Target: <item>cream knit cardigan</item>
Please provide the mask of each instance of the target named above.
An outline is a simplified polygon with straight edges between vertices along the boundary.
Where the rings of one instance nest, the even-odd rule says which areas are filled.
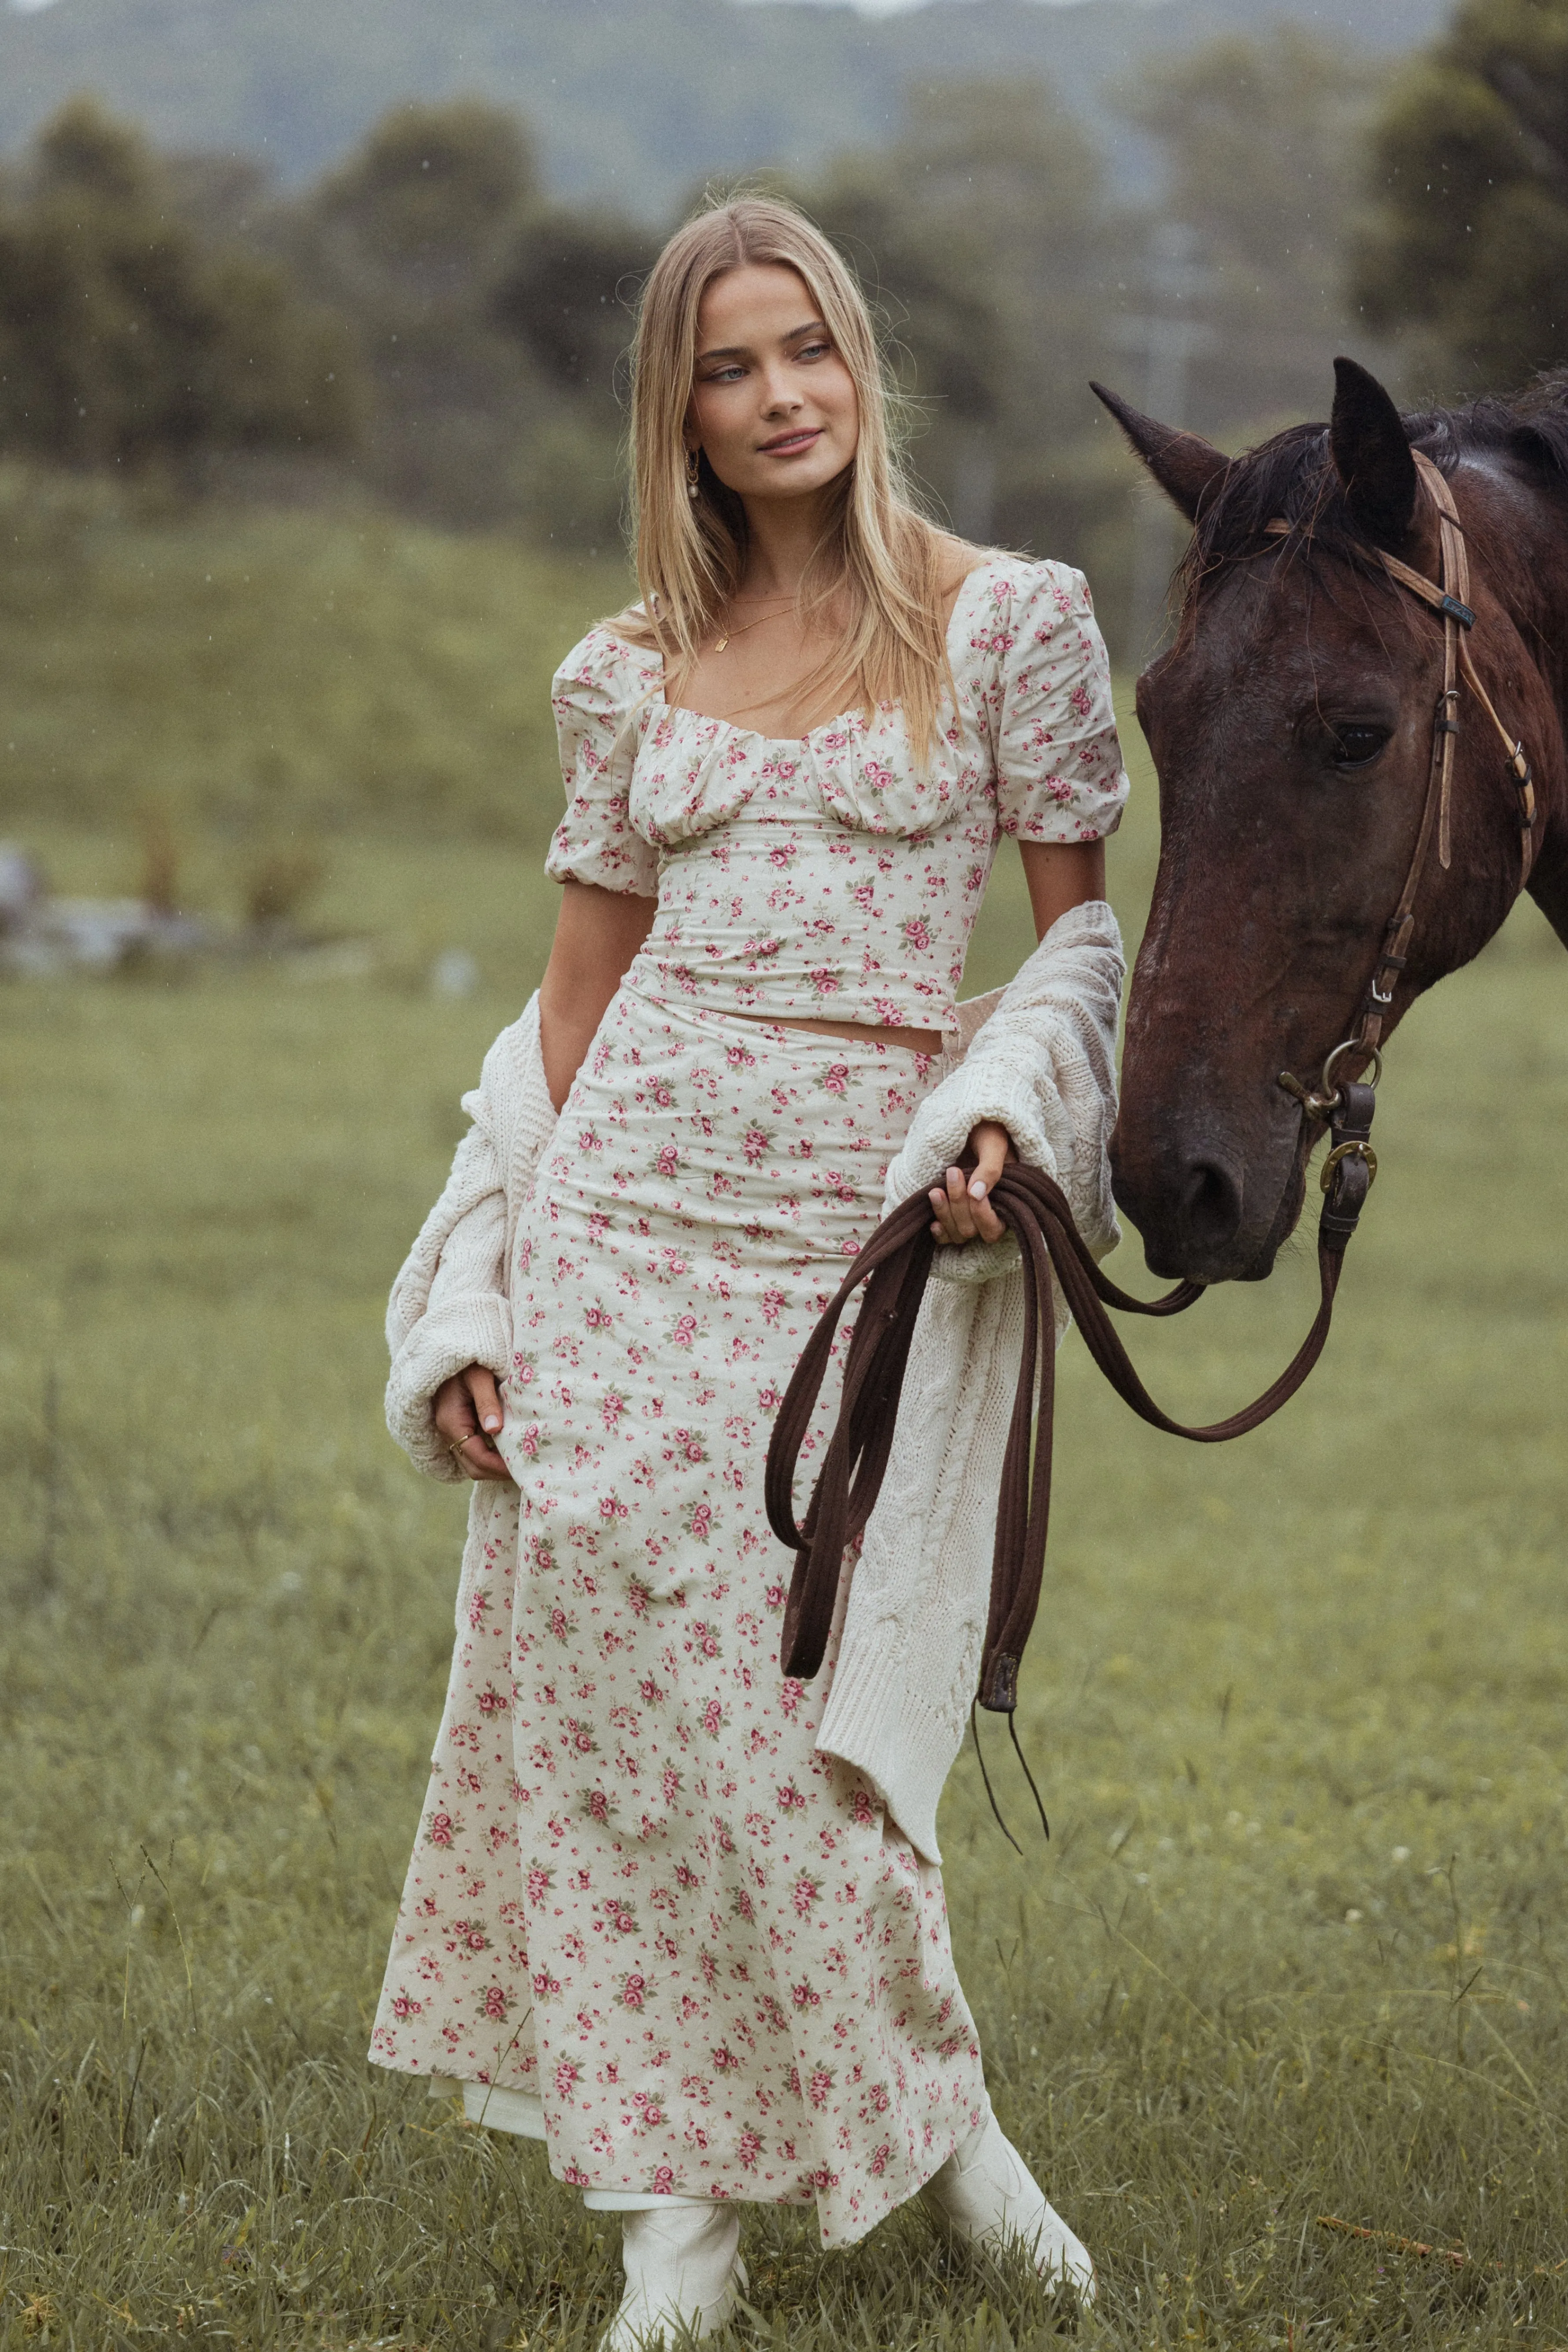
[[[1023,1278],[1013,1242],[940,1252],[912,1339],[891,1457],[852,1573],[838,1654],[816,1747],[863,1772],[919,1853],[940,1863],[934,1818],[943,1783],[961,1746],[978,1674],[987,1610],[1000,1470],[1023,1337]],[[1124,969],[1121,935],[1109,905],[1092,901],[1062,916],[1006,989],[959,1006],[963,1042],[917,1112],[886,1180],[885,1207],[894,1207],[953,1163],[978,1121],[1005,1124],[1021,1157],[1060,1182],[1086,1242],[1102,1256],[1118,1240],[1106,1153],[1116,1108],[1114,1044]],[[537,996],[486,1055],[479,1087],[462,1098],[473,1124],[458,1148],[447,1182],[393,1287],[386,1322],[392,1366],[385,1403],[390,1431],[423,1472],[450,1482],[460,1477],[432,1423],[432,1399],[444,1380],[477,1362],[502,1381],[512,1368],[511,1301],[506,1286],[516,1228],[557,1120],[542,1075]],[[1058,1339],[1068,1321],[1058,1296]]]

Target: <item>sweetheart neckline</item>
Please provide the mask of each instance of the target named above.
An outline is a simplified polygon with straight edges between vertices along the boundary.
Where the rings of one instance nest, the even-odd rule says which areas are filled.
[[[630,648],[641,654],[644,659],[659,664],[660,680],[646,699],[647,709],[673,718],[689,718],[762,745],[765,751],[805,751],[818,736],[863,719],[863,710],[857,709],[834,716],[799,737],[775,738],[713,714],[695,712],[687,706],[669,704],[662,692],[662,657],[654,652]],[[996,570],[1010,560],[1003,554],[975,566],[962,581],[944,630],[949,659],[952,663],[952,635],[972,583],[984,574]],[[879,705],[878,709],[889,709],[895,706]]]

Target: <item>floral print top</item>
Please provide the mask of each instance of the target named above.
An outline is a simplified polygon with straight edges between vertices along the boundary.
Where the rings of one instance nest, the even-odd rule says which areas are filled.
[[[552,693],[569,803],[546,859],[551,876],[658,898],[657,920],[639,959],[652,993],[720,1010],[955,1031],[954,994],[1000,835],[1044,844],[1095,840],[1116,828],[1128,789],[1112,711],[1108,659],[1083,574],[1059,564],[1005,556],[984,562],[963,582],[948,628],[953,685],[930,758],[918,759],[897,705],[845,714],[796,739],[777,739],[665,703],[659,655],[628,646],[605,625],[595,626],[561,666]]]

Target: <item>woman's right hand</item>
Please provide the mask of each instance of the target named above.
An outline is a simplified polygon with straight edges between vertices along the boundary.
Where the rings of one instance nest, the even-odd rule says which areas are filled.
[[[474,1363],[444,1382],[436,1393],[433,1410],[434,1423],[456,1465],[469,1480],[513,1483],[511,1474],[493,1441],[503,1425],[503,1409],[494,1377],[487,1368]]]

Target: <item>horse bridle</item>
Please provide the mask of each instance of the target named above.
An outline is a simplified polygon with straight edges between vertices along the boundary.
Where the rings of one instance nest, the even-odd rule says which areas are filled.
[[[1444,638],[1444,683],[1434,715],[1432,753],[1420,824],[1402,891],[1387,927],[1352,1033],[1325,1057],[1320,1089],[1310,1090],[1289,1070],[1280,1073],[1277,1083],[1299,1102],[1307,1119],[1327,1120],[1339,1104],[1338,1070],[1346,1061],[1371,1067],[1372,1087],[1381,1073],[1379,1041],[1407,955],[1419,884],[1436,831],[1439,865],[1447,871],[1451,862],[1451,793],[1461,679],[1478,699],[1503,743],[1508,770],[1516,791],[1521,835],[1521,890],[1528,881],[1534,859],[1536,807],[1532,772],[1522,743],[1505,728],[1472,662],[1467,640],[1477,616],[1471,606],[1468,558],[1463,530],[1446,477],[1424,453],[1412,451],[1418,478],[1436,509],[1439,527],[1439,576],[1436,583],[1384,551],[1377,551],[1386,574],[1441,616]],[[1287,537],[1296,526],[1279,517],[1265,527],[1271,537]],[[1375,1156],[1363,1144],[1370,1175],[1375,1173]],[[1325,1190],[1332,1171],[1324,1168]]]
[[[1318,1234],[1320,1302],[1312,1325],[1291,1363],[1259,1398],[1222,1422],[1197,1428],[1174,1422],[1149,1396],[1108,1318],[1106,1307],[1161,1318],[1183,1312],[1203,1295],[1203,1285],[1186,1280],[1158,1300],[1137,1300],[1109,1282],[1077,1231],[1069,1202],[1046,1172],[1011,1160],[993,1185],[990,1203],[1020,1248],[1025,1328],[1019,1374],[1002,1465],[989,1612],[981,1654],[977,1705],[1011,1717],[1017,1704],[1018,1669],[1040,1595],[1051,1489],[1054,1276],[1098,1367],[1127,1404],[1155,1428],[1200,1443],[1220,1443],[1258,1428],[1298,1391],[1325,1347],[1345,1253],[1377,1168],[1370,1139],[1383,1021],[1405,963],[1420,877],[1436,833],[1441,865],[1450,864],[1450,794],[1460,679],[1475,693],[1502,739],[1519,799],[1523,885],[1534,857],[1535,798],[1524,747],[1506,733],[1459,634],[1473,625],[1464,536],[1446,480],[1427,458],[1412,453],[1440,520],[1440,576],[1436,583],[1385,553],[1387,573],[1442,616],[1446,676],[1436,715],[1428,783],[1414,854],[1352,1034],[1326,1057],[1319,1093],[1286,1071],[1278,1082],[1300,1101],[1305,1119],[1331,1123]],[[890,1459],[900,1397],[919,1310],[935,1255],[924,1192],[906,1200],[881,1223],[855,1260],[809,1339],[779,1408],[769,1446],[763,1491],[772,1530],[796,1556],[785,1606],[781,1663],[784,1674],[810,1680],[822,1665],[831,1636],[843,1565],[865,1532]],[[862,1283],[867,1290],[846,1351],[839,1409],[805,1516],[796,1520],[793,1488],[845,1309]],[[1340,1066],[1353,1056],[1372,1077],[1338,1079]],[[1268,527],[1278,537],[1294,528],[1281,519]]]

